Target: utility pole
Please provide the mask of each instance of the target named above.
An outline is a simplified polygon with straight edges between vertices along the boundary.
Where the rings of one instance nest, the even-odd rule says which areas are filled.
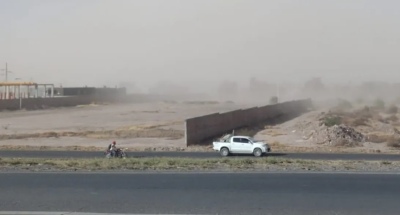
[[[8,74],[11,73],[12,73],[12,72],[8,70],[8,64],[6,61],[6,65],[5,69],[2,69],[2,71],[5,71],[5,81],[7,84],[8,80]],[[5,86],[5,94],[6,92],[5,98],[8,99],[9,97],[9,90],[10,92],[9,86]]]
[[[5,71],[5,82],[8,82],[8,74],[11,73],[12,73],[12,72],[8,70],[8,63],[6,63],[6,65],[5,69],[1,69],[1,71]]]
[[[279,82],[276,82],[276,95],[279,103],[280,99],[280,86]]]
[[[5,82],[8,82],[8,64],[6,61],[5,74]]]

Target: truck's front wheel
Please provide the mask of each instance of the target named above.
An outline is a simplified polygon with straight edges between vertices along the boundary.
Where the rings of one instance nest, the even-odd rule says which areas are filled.
[[[225,147],[223,148],[221,148],[220,152],[221,156],[225,157],[229,155],[229,149]]]
[[[253,153],[255,157],[261,157],[263,153],[261,149],[259,148],[255,148],[257,149],[254,149]]]

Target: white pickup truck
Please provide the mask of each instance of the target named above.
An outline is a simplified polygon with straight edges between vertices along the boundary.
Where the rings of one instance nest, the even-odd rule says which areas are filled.
[[[257,157],[259,157],[271,151],[271,150],[268,144],[264,142],[255,140],[252,138],[248,136],[236,136],[228,135],[224,137],[219,141],[215,142],[213,142],[213,150],[218,151],[220,152],[221,156],[228,156],[231,154],[252,154]]]

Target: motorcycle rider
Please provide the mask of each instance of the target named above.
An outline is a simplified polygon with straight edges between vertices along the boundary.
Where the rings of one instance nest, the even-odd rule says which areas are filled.
[[[116,154],[117,149],[116,145],[116,141],[112,141],[114,142],[112,143],[108,146],[108,150],[110,151],[112,157],[114,157]]]

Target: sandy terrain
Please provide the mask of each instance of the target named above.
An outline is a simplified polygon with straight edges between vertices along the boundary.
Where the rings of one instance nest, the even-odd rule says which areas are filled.
[[[116,140],[119,146],[139,149],[148,148],[185,148],[184,135],[184,119],[219,112],[224,112],[238,109],[251,107],[251,105],[244,105],[228,103],[174,103],[158,102],[160,103],[96,106],[94,105],[33,111],[20,111],[12,112],[6,111],[0,112],[0,147],[18,149],[26,146],[47,148],[52,147],[61,147],[78,148],[74,146],[87,147],[106,147],[112,140]]]
[[[108,105],[98,106],[94,105],[33,111],[0,112],[0,148],[7,149],[44,149],[95,150],[104,149],[111,141],[116,140],[119,146],[133,150],[162,150],[211,151],[211,146],[186,148],[184,138],[184,119],[213,113],[230,111],[242,108],[250,108],[255,104],[211,103],[174,103],[160,102],[158,103],[119,105]],[[342,152],[365,153],[400,153],[400,116],[397,112],[389,114],[382,110],[366,110],[361,107],[345,110],[340,110],[325,108],[320,108],[293,119],[288,120],[275,125],[263,125],[235,131],[237,135],[250,135],[270,143],[274,152]],[[337,125],[327,126],[325,123],[337,118],[341,119]]]
[[[337,111],[330,109],[322,109],[309,112],[296,118],[274,126],[266,126],[255,135],[256,139],[265,140],[275,146],[274,148],[283,151],[320,152],[339,152],[362,153],[391,153],[400,154],[400,132],[398,132],[399,127],[398,114],[387,114],[383,111],[372,110],[366,113],[362,108],[354,108],[354,109],[343,111]],[[324,124],[326,118],[332,116],[341,118],[341,123],[330,127]],[[392,121],[387,119],[393,119]]]

